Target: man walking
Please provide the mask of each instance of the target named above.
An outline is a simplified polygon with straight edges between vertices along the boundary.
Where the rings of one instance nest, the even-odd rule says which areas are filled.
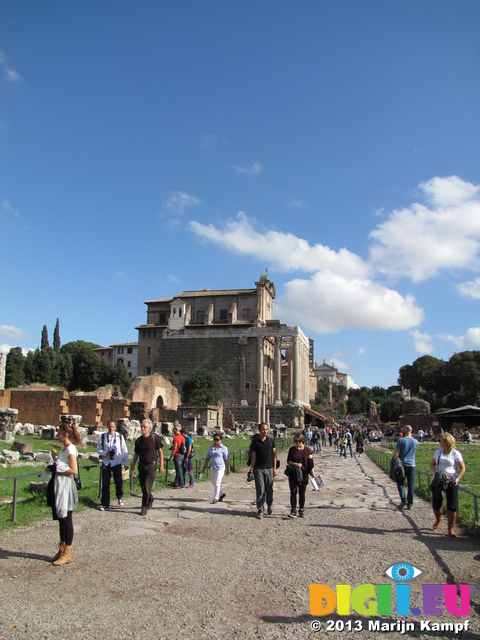
[[[142,505],[141,516],[147,515],[147,509],[152,506],[154,499],[151,490],[155,479],[156,471],[157,451],[159,459],[159,472],[163,473],[163,459],[162,444],[157,434],[151,434],[152,427],[152,423],[150,419],[144,419],[141,424],[142,435],[135,441],[134,455],[132,464],[131,473],[133,476],[137,459],[139,460],[138,471],[140,484],[142,489]]]
[[[394,459],[398,458],[402,461],[407,482],[407,494],[405,494],[404,484],[404,480],[400,483],[396,483],[401,500],[400,509],[407,505],[410,511],[413,507],[415,471],[415,457],[419,442],[411,436],[412,428],[410,425],[406,425],[404,431],[405,435],[397,440],[394,455]]]
[[[171,455],[169,459],[174,461],[175,471],[176,472],[174,484],[174,489],[185,488],[185,477],[183,471],[183,467],[185,456],[185,437],[180,432],[180,426],[177,424],[174,425],[174,435]]]
[[[251,451],[251,465],[250,472],[253,472],[255,481],[256,493],[257,519],[263,519],[264,507],[266,501],[268,515],[272,515],[273,491],[273,480],[276,475],[276,450],[274,438],[268,437],[268,425],[265,423],[260,423],[258,436],[252,440]]]
[[[110,509],[110,481],[112,472],[116,488],[116,495],[119,507],[124,505],[123,496],[122,462],[127,471],[129,467],[129,456],[124,437],[115,430],[115,421],[111,420],[107,423],[107,431],[102,434],[97,444],[97,450],[102,460],[102,489],[100,510],[103,511]]]

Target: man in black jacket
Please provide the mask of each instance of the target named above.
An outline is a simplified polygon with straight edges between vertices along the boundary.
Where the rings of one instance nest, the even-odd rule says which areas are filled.
[[[273,480],[276,475],[276,451],[274,438],[268,437],[268,425],[265,423],[259,423],[259,435],[252,441],[251,452],[251,465],[250,472],[253,472],[255,481],[256,493],[257,519],[263,519],[264,507],[266,501],[268,515],[272,515],[273,491]]]

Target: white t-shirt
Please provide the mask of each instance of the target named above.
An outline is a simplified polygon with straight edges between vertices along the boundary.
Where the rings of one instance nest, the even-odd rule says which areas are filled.
[[[435,452],[434,457],[436,461],[437,465],[437,471],[441,473],[447,473],[453,476],[457,477],[457,462],[463,462],[463,458],[461,453],[455,449],[453,449],[446,455],[444,454],[443,449],[440,449]]]

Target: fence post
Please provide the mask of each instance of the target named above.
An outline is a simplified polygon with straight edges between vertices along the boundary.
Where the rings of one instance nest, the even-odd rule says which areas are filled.
[[[13,505],[12,520],[15,524],[16,518],[16,508],[17,496],[18,478],[16,477],[15,476],[14,483]]]

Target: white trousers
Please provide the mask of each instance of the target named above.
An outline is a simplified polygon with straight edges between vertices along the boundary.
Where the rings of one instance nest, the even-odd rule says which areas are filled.
[[[218,500],[222,492],[221,485],[225,472],[225,468],[220,469],[211,469],[211,480],[214,487],[214,500]]]

